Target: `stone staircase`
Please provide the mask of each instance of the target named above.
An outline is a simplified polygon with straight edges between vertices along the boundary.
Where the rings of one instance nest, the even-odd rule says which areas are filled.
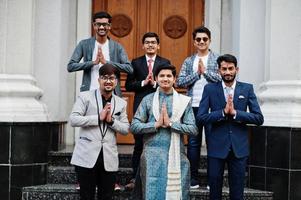
[[[49,153],[49,164],[48,169],[47,184],[34,186],[24,187],[22,191],[22,200],[79,200],[79,192],[76,188],[76,174],[73,166],[70,165],[70,161],[72,153],[73,147],[67,147],[60,151],[53,151]],[[131,168],[131,160],[132,146],[120,145],[119,147],[120,169],[118,173],[118,177],[120,185],[125,185],[131,178],[132,169]],[[209,199],[209,192],[206,188],[207,183],[206,168],[206,157],[202,155],[201,160],[200,172],[201,188],[199,189],[191,189],[190,194],[191,200],[205,200]],[[273,200],[273,193],[271,192],[250,189],[246,187],[244,197],[245,200]],[[114,199],[119,200],[128,200],[132,191],[121,190],[116,192],[115,193]],[[226,171],[224,179],[223,199],[229,199],[228,181],[228,176]],[[247,173],[246,175],[246,185],[247,187]]]

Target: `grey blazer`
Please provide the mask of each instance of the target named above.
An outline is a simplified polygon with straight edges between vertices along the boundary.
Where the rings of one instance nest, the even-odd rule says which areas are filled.
[[[68,72],[73,72],[81,70],[85,71],[83,73],[82,84],[79,91],[85,91],[89,90],[91,81],[91,68],[94,66],[92,58],[95,45],[95,36],[87,39],[81,40],[75,49],[68,64],[67,68]],[[107,61],[107,63],[111,64],[117,68],[121,72],[129,73],[133,73],[132,67],[125,50],[119,43],[109,38],[109,49],[110,61]],[[119,80],[117,86],[115,89],[115,93],[119,96],[121,96],[120,82]],[[80,62],[82,58],[83,58],[83,62]],[[118,81],[120,78],[118,75]]]
[[[97,101],[100,112],[103,108],[102,101],[99,89],[98,90],[88,91],[80,93],[73,107],[70,117],[71,126],[76,127],[80,127],[79,134],[79,138],[76,142],[71,161],[71,164],[87,168],[93,168],[96,162],[100,152],[103,148],[104,166],[106,171],[118,171],[118,167],[119,163],[116,139],[116,132],[120,133],[124,135],[128,134],[129,124],[126,110],[127,102],[123,99],[115,95],[112,96],[111,103],[112,107],[111,111],[114,118],[114,122],[111,126],[106,123],[101,121],[99,127],[99,120],[97,112]]]

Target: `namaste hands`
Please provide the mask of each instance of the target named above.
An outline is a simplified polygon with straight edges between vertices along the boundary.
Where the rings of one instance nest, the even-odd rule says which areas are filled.
[[[197,71],[199,74],[200,75],[204,74],[206,70],[206,67],[205,67],[203,62],[201,58],[200,57],[198,64],[198,71]]]
[[[100,113],[99,117],[101,121],[106,121],[104,122],[111,123],[112,121],[111,106],[111,104],[109,103],[107,103]]]
[[[166,104],[165,101],[162,105],[160,116],[158,121],[156,122],[155,123],[155,127],[156,129],[160,127],[166,128],[170,127],[170,125],[171,121],[168,115],[167,110]]]
[[[144,87],[145,86],[149,84],[154,85],[155,85],[155,81],[153,77],[153,73],[149,73],[143,82]]]
[[[97,60],[93,61],[94,65],[100,64],[98,63],[105,64],[106,62],[106,61],[103,54],[101,47],[98,47],[96,59]]]
[[[229,95],[228,95],[227,99],[227,103],[223,111],[225,115],[229,115],[234,116],[236,115],[236,110],[234,109],[233,98],[231,94]]]

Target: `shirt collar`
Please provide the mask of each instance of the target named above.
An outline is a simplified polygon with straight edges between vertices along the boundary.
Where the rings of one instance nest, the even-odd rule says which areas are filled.
[[[150,57],[145,54],[146,60],[148,64],[148,60],[150,59],[154,60],[152,61],[154,62],[156,58],[156,55],[155,55],[152,57]]]
[[[109,42],[109,40],[106,40],[105,43],[102,44],[100,43],[96,40],[94,41],[96,41],[96,45],[101,47],[106,46],[108,46]]]
[[[112,95],[109,97],[110,98],[106,100],[104,96],[102,95],[101,95],[103,103],[104,102],[111,102],[112,96]]]
[[[236,80],[234,80],[234,82],[230,88],[234,90],[236,86]],[[227,87],[225,83],[224,82],[223,80],[222,82],[222,86],[224,90],[226,87]]]

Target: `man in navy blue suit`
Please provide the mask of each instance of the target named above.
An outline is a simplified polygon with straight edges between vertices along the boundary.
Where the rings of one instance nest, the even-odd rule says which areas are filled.
[[[252,124],[259,125],[263,124],[264,118],[262,114],[252,85],[247,83],[236,81],[235,77],[238,72],[237,61],[233,55],[225,54],[217,58],[219,72],[222,78],[222,82],[208,84],[205,86],[202,98],[197,115],[197,122],[206,125],[211,125],[211,130],[206,135],[208,163],[208,175],[210,190],[210,200],[218,200],[222,199],[223,176],[225,163],[227,163],[229,175],[230,200],[243,200],[245,174],[249,150],[248,131],[247,124]]]

